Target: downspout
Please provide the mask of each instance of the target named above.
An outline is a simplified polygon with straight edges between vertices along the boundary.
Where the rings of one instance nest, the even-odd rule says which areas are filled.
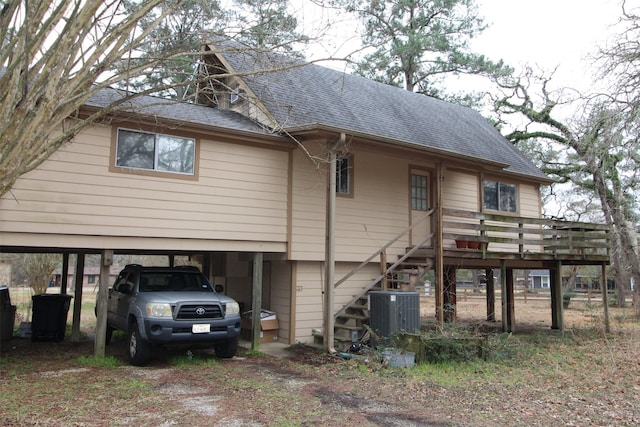
[[[334,277],[335,273],[335,226],[336,204],[336,148],[345,143],[346,135],[341,133],[338,141],[329,149],[328,187],[327,192],[326,215],[325,265],[325,284],[324,307],[323,347],[330,354],[336,353],[334,346],[334,328],[335,324],[334,311],[334,295],[335,289],[334,285],[335,281]]]

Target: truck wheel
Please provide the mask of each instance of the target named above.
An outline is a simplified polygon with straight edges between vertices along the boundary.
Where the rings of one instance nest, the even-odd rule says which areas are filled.
[[[238,337],[229,339],[223,340],[214,343],[214,350],[217,357],[222,358],[232,358],[236,354],[238,347]]]
[[[141,338],[138,325],[136,321],[133,321],[128,332],[128,360],[131,365],[138,366],[143,366],[147,364],[150,358],[150,344]]]

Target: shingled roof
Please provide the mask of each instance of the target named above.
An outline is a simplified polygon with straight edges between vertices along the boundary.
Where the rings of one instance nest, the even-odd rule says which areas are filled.
[[[137,115],[158,119],[166,120],[236,132],[242,132],[259,136],[274,135],[269,130],[237,112],[220,110],[204,106],[151,96],[137,96],[127,100],[116,108],[113,112],[131,112]],[[86,102],[85,106],[97,108],[104,108],[122,99],[127,94],[119,89],[106,88],[99,91]]]
[[[302,65],[287,57],[269,52],[258,52],[239,47],[234,44],[232,49],[220,47],[219,54],[231,68],[230,72],[243,73],[242,79],[274,118],[278,126],[290,132],[303,129],[325,128],[387,142],[408,145],[458,157],[465,157],[506,166],[504,171],[544,181],[549,179],[528,158],[507,140],[485,119],[472,109],[433,98],[315,64]]]

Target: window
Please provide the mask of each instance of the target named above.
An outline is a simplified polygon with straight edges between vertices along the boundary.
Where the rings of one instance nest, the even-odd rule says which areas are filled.
[[[195,139],[123,129],[118,129],[116,155],[116,166],[121,167],[183,174],[194,175],[195,145]]]
[[[484,209],[515,213],[518,211],[517,200],[517,185],[494,181],[484,181]]]
[[[423,175],[415,175],[411,174],[411,209],[414,210],[426,211],[427,209],[428,192],[427,185],[427,177]]]
[[[349,195],[352,193],[352,176],[353,166],[352,168],[353,156],[344,156],[346,157],[341,157],[336,160],[336,194]]]
[[[87,278],[87,282],[88,284],[92,284],[96,283],[96,275],[88,275]]]
[[[550,288],[550,277],[548,276],[540,276],[541,282],[541,288]]]

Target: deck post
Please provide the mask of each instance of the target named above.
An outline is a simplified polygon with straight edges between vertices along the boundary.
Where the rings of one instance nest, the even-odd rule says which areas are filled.
[[[507,277],[506,260],[502,259],[500,262],[500,271],[501,293],[501,312],[502,332],[508,332],[507,314]]]
[[[608,305],[608,290],[606,276],[606,264],[602,262],[601,267],[600,281],[602,293],[602,299],[604,310],[605,329],[606,333],[610,333],[610,323]]]
[[[505,297],[506,304],[506,321],[507,327],[506,332],[513,332],[515,328],[515,306],[514,283],[514,270],[511,268],[506,268],[506,299]]]
[[[554,270],[551,270],[550,285],[551,306],[552,322],[551,328],[564,331],[563,320],[562,291],[562,265],[561,261],[558,261]]]
[[[444,321],[450,323],[456,321],[456,307],[457,303],[456,282],[456,275],[457,271],[455,266],[447,265],[444,269],[444,290],[443,294],[444,298],[443,304],[444,312]]]
[[[494,269],[485,269],[486,285],[486,301],[487,317],[487,321],[495,322],[495,294]]]

